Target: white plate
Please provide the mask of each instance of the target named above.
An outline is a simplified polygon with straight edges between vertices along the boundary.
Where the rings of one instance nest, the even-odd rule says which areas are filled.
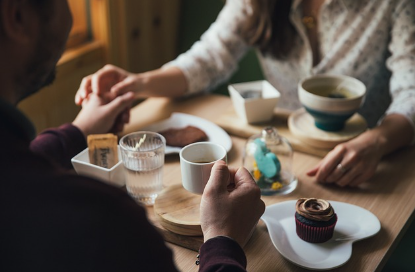
[[[191,115],[182,113],[173,113],[169,118],[162,121],[141,129],[139,130],[146,131],[144,130],[157,132],[165,130],[171,128],[181,128],[185,127],[189,125],[199,128],[205,132],[208,137],[208,141],[216,143],[221,145],[229,152],[232,146],[232,141],[228,134],[221,128],[215,124],[205,119]],[[179,153],[182,148],[178,147],[166,146],[165,154]]]
[[[366,209],[351,204],[333,201],[329,201],[333,207],[338,217],[337,223],[335,227],[333,238],[324,243],[316,244],[306,242],[302,240],[297,236],[294,216],[296,200],[291,200],[266,207],[266,211],[261,218],[267,226],[270,237],[277,250],[288,260],[302,267],[315,270],[326,270],[341,266],[348,261],[351,256],[353,242],[375,235],[380,230],[381,226],[377,217]]]

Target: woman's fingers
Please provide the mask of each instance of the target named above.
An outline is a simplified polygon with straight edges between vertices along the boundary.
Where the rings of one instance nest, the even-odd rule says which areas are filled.
[[[319,170],[316,175],[317,182],[323,183],[330,182],[331,181],[327,180],[327,179],[336,168],[338,164],[342,161],[344,154],[346,150],[341,146],[336,146],[332,151],[328,153],[324,159],[322,161],[320,165]]]
[[[83,102],[88,96],[92,91],[91,84],[91,75],[84,77],[81,82],[80,86],[75,96],[75,103],[80,106]]]

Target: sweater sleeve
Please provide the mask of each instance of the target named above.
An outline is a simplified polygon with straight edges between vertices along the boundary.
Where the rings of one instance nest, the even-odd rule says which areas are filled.
[[[51,162],[67,169],[72,169],[71,158],[73,157],[86,148],[86,142],[85,137],[81,131],[76,127],[69,123],[63,125],[58,128],[47,129],[37,136],[30,144],[30,148],[32,152],[45,158]]]
[[[200,272],[237,271],[246,271],[247,260],[244,252],[237,242],[227,237],[219,236],[214,238],[210,239],[204,243],[200,249],[200,258],[199,256],[200,264],[199,270]]]
[[[246,17],[247,8],[245,1],[239,0],[228,0],[215,21],[201,37],[199,41],[195,42],[191,48],[174,60],[166,64],[164,67],[175,66],[182,70],[188,82],[188,95],[203,91],[210,91],[220,84],[224,82],[237,70],[239,61],[245,54],[249,48],[242,35],[242,31],[241,27]]]

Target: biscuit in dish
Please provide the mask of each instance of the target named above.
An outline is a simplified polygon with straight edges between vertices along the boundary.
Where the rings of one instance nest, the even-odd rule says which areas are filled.
[[[204,131],[196,127],[190,125],[182,128],[171,128],[158,132],[160,134],[164,136],[166,140],[166,145],[170,146],[179,147],[183,147],[189,144],[197,142],[206,141],[208,140],[208,137]]]

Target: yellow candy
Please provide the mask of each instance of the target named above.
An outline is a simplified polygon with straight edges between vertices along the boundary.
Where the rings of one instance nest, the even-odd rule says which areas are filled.
[[[282,184],[279,182],[274,182],[271,187],[273,190],[277,190],[281,188],[282,188]]]
[[[256,161],[254,161],[253,166],[253,175],[255,180],[259,180],[261,177],[261,173],[258,168],[257,165]]]
[[[253,175],[255,180],[259,180],[261,176],[261,172],[256,168],[255,170],[254,168]]]

